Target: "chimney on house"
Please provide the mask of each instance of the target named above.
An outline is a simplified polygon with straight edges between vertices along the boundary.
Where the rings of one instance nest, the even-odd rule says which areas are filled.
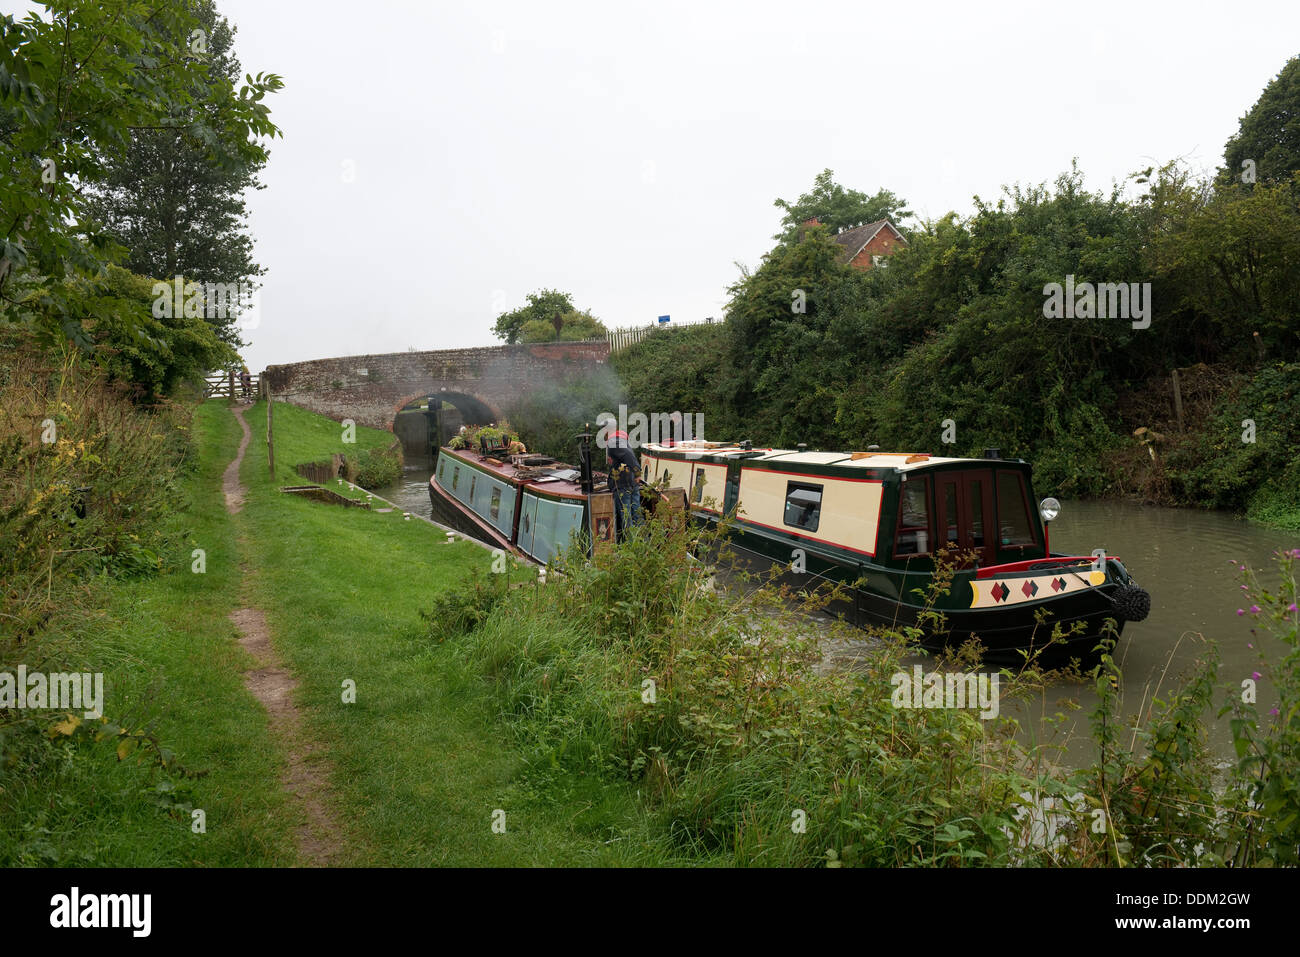
[[[807,232],[810,228],[823,226],[817,217],[813,217],[804,221],[800,226],[797,232],[798,241],[802,241]]]

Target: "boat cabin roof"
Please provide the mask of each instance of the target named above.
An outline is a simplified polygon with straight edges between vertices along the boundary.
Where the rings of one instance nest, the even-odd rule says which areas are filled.
[[[1019,459],[977,459],[934,456],[927,453],[889,452],[832,452],[763,448],[745,449],[735,445],[698,441],[670,444],[650,443],[642,447],[644,452],[656,456],[694,458],[698,460],[742,458],[747,461],[796,465],[835,466],[854,469],[885,470],[904,472],[947,465],[994,462],[1004,466],[1023,464]]]

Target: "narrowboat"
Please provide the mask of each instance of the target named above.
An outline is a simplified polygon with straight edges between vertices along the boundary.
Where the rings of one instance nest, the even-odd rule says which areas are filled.
[[[588,436],[579,450],[580,469],[538,454],[508,454],[504,442],[481,439],[478,450],[439,447],[429,491],[434,519],[463,533],[540,564],[547,564],[567,548],[574,533],[583,536],[589,548],[612,546],[615,540],[613,494],[595,491]]]
[[[695,520],[712,523],[729,517],[731,545],[756,559],[786,567],[793,576],[843,583],[851,599],[846,612],[858,625],[921,626],[924,646],[934,649],[979,639],[990,662],[1019,661],[1023,652],[1039,648],[1048,660],[1091,659],[1107,619],[1114,620],[1117,637],[1127,621],[1142,621],[1151,601],[1118,558],[1097,550],[1089,556],[1051,553],[1047,534],[1060,504],[1048,498],[1035,508],[1029,463],[986,450],[983,458],[945,458],[923,453],[836,452],[778,449],[697,440],[643,445],[640,450],[641,482],[658,490],[655,499],[687,507]],[[583,435],[577,469],[539,455],[510,455],[483,442],[478,450],[440,448],[429,490],[435,518],[469,535],[536,562],[547,563],[566,548],[575,532],[593,548],[612,547],[615,540],[613,496],[595,489],[588,435]],[[946,593],[930,597],[937,561],[955,565]],[[1056,623],[1071,634],[1063,644],[1048,645]],[[945,616],[942,630],[923,614],[928,608]]]
[[[922,453],[841,452],[771,449],[697,441],[643,446],[640,461],[643,481],[687,489],[692,514],[709,522],[731,517],[733,545],[755,556],[809,574],[853,585],[851,614],[857,623],[899,627],[922,623],[927,647],[953,646],[977,637],[990,661],[1019,661],[1021,652],[1040,647],[1046,660],[1092,659],[1106,619],[1113,619],[1117,637],[1127,621],[1143,621],[1151,602],[1118,558],[1096,549],[1090,556],[1050,553],[1047,527],[1060,509],[1054,498],[1034,507],[1030,464],[987,449],[983,458],[945,458]],[[944,615],[945,628],[936,631],[922,616],[941,549],[940,561],[960,555],[946,594],[938,596],[930,607]],[[1047,646],[1058,621],[1065,632],[1078,630],[1063,643]]]

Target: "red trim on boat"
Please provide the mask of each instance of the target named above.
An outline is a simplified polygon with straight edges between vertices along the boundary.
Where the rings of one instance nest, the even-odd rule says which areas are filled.
[[[1043,558],[1033,559],[980,568],[977,572],[976,579],[984,579],[1001,575],[1027,571],[1034,565],[1046,566],[1048,562],[1056,565],[1085,563],[1092,564],[1095,559],[1092,555],[1086,556],[1056,556],[1049,558]],[[1117,556],[1107,555],[1107,559],[1119,560]],[[1045,572],[1051,571],[1047,566],[1038,570]]]
[[[813,480],[861,483],[884,484],[880,479],[868,478],[850,478],[837,475],[826,475],[814,473],[807,473],[784,470],[764,468],[758,463],[746,463],[741,466],[741,471],[748,470],[777,474],[785,474]]]

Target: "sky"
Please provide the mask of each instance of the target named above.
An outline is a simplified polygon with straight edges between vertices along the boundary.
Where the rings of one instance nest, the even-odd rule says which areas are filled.
[[[257,260],[267,269],[258,309],[243,333],[250,369],[320,357],[494,345],[493,319],[542,287],[563,290],[612,328],[724,316],[728,286],[770,249],[782,217],[773,200],[798,198],[825,167],[847,188],[895,191],[923,219],[973,211],[972,196],[996,200],[1004,185],[1051,182],[1076,158],[1090,188],[1104,191],[1140,169],[1177,158],[1209,171],[1220,163],[1224,143],[1270,79],[1300,50],[1300,3],[1012,3],[786,2],[618,4],[300,0],[218,0],[218,8],[237,28],[235,48],[245,72],[278,72],[286,88],[268,99],[282,133],[249,206]]]

